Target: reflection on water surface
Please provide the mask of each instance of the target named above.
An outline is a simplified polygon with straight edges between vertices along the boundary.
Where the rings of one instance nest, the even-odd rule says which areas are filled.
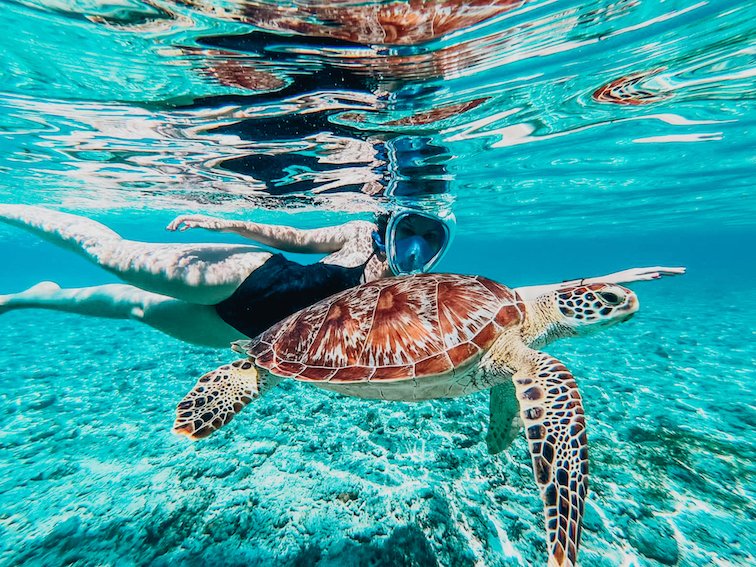
[[[665,2],[659,5],[632,1],[590,3],[521,1],[462,3],[449,2],[370,3],[334,2],[127,2],[117,6],[86,2],[31,2],[7,4],[5,26],[14,32],[2,57],[3,99],[0,103],[4,150],[0,165],[7,172],[0,187],[5,199],[62,203],[81,208],[131,206],[147,198],[152,207],[180,208],[205,206],[371,210],[392,200],[425,201],[432,207],[454,208],[462,226],[468,223],[482,233],[497,233],[503,225],[520,235],[633,226],[644,230],[686,224],[691,214],[716,227],[750,224],[744,203],[754,204],[745,172],[752,164],[746,134],[753,125],[752,31],[745,4]]]

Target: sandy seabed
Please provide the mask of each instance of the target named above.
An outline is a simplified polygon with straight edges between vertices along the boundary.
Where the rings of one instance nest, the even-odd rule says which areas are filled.
[[[170,433],[176,404],[202,373],[237,357],[233,352],[189,347],[132,322],[88,319],[65,314],[25,311],[0,316],[0,357],[3,369],[0,396],[0,563],[7,565],[137,565],[498,566],[543,564],[546,556],[542,511],[523,436],[506,453],[493,457],[486,453],[487,392],[457,400],[416,403],[374,402],[352,399],[288,381],[246,409],[228,426],[207,440],[191,443]],[[558,343],[547,349],[571,367],[583,392],[589,429],[591,484],[580,557],[582,565],[754,565],[755,546],[753,378],[756,349],[753,338],[756,293],[746,287],[731,289],[686,282],[684,297],[677,286],[641,287],[642,311],[633,321],[591,338]]]

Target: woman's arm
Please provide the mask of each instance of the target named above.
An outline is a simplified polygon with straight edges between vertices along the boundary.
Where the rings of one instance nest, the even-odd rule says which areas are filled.
[[[202,228],[213,231],[230,233],[234,233],[264,245],[288,252],[303,253],[332,253],[338,251],[350,240],[357,237],[362,227],[368,221],[353,221],[340,225],[315,229],[299,229],[292,227],[280,225],[272,225],[234,220],[227,220],[201,215],[182,215],[173,220],[166,228],[171,231],[183,231],[193,228]]]
[[[515,289],[522,298],[528,300],[548,292],[560,289],[568,286],[597,283],[606,283],[623,284],[658,279],[664,276],[683,275],[687,269],[683,267],[667,267],[655,266],[657,267],[634,268],[602,276],[571,280],[558,283],[545,285],[520,287]]]

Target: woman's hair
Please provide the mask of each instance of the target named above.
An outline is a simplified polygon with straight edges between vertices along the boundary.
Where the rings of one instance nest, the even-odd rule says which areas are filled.
[[[377,231],[382,240],[385,242],[386,238],[386,234],[388,222],[390,218],[390,213],[377,213],[374,218],[374,222],[377,227]]]

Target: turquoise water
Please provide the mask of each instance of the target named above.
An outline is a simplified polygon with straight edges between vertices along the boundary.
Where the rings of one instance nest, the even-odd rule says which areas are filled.
[[[756,292],[754,288],[754,45],[753,2],[500,2],[480,22],[472,18],[436,38],[406,30],[403,40],[377,39],[348,18],[378,17],[367,9],[335,2],[332,8],[267,2],[3,2],[0,97],[0,203],[41,204],[98,219],[129,238],[163,242],[242,241],[205,232],[167,233],[162,228],[176,215],[188,211],[309,227],[366,217],[382,207],[409,204],[455,211],[458,237],[438,270],[482,274],[512,286],[547,283],[639,266],[687,265],[686,276],[635,284],[642,310],[632,321],[595,336],[556,343],[547,348],[573,371],[583,394],[589,428],[591,483],[579,561],[584,565],[751,565],[755,563],[754,392]],[[539,565],[546,558],[542,512],[524,437],[495,458],[486,452],[487,395],[413,404],[361,401],[287,381],[208,440],[192,444],[170,433],[175,405],[201,374],[237,357],[231,352],[183,344],[133,321],[90,318],[48,311],[20,310],[0,315],[0,416],[0,563],[10,565]],[[0,294],[16,292],[47,279],[68,287],[115,282],[114,277],[70,253],[0,223]]]

